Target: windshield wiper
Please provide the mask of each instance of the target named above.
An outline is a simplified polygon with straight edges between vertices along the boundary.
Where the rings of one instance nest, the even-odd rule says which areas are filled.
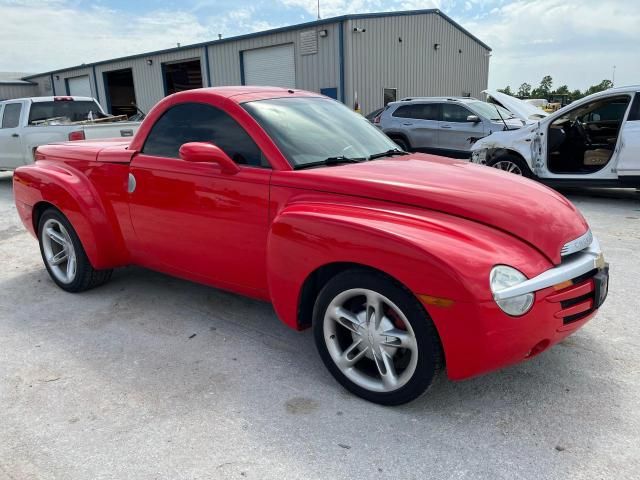
[[[329,157],[323,160],[301,164],[294,166],[295,170],[310,168],[318,166],[331,166],[349,163],[360,163],[367,160],[366,158],[354,158],[342,156],[335,156],[333,157]]]
[[[384,152],[376,153],[368,156],[367,158],[368,160],[372,160],[384,157],[396,155],[408,155],[409,153],[399,149],[391,149]]]

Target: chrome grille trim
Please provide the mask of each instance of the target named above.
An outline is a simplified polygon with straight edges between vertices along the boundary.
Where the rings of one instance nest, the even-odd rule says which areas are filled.
[[[567,243],[562,247],[561,252],[561,256],[567,256],[585,249],[589,247],[593,240],[593,235],[590,228],[586,233],[579,237]]]
[[[513,286],[504,289],[494,293],[493,296],[495,300],[502,300],[534,292],[578,277],[594,269],[598,269],[602,268],[606,265],[597,239],[593,238],[592,242],[587,248],[576,255],[563,261],[559,266],[547,270],[535,277]]]

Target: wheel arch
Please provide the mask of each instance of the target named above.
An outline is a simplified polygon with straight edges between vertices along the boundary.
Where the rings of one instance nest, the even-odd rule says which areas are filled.
[[[416,295],[425,294],[440,298],[470,299],[472,295],[455,269],[451,268],[446,261],[417,243],[414,235],[408,234],[406,230],[394,234],[380,225],[373,225],[370,216],[376,214],[369,209],[350,208],[351,212],[344,211],[339,205],[309,206],[310,208],[297,204],[294,208],[284,210],[274,221],[268,238],[267,253],[267,278],[271,301],[280,319],[291,328],[300,330],[310,326],[314,302],[317,294],[330,278],[350,268],[368,269],[383,274]],[[433,238],[431,243],[440,243],[442,238]],[[417,232],[412,225],[412,233]]]
[[[409,149],[411,149],[412,145],[406,133],[393,130],[389,130],[391,131],[386,131],[384,132],[391,140],[400,139],[406,143]]]
[[[40,218],[47,208],[55,208],[70,222],[79,238],[93,267],[97,269],[109,268],[127,263],[127,251],[113,211],[106,208],[98,193],[87,177],[82,173],[58,164],[22,166],[14,174],[14,188],[15,196],[23,222],[37,237]]]
[[[384,275],[404,287],[401,282],[389,275],[385,272],[365,264],[350,262],[333,262],[318,267],[307,276],[302,285],[298,296],[297,323],[297,328],[301,330],[311,326],[314,306],[316,298],[322,289],[332,278],[341,273],[348,270],[366,270]]]
[[[527,169],[525,176],[530,177],[535,177],[531,166],[522,153],[514,149],[508,148],[498,147],[487,149],[486,164],[490,166],[490,162],[496,163],[502,158],[512,156],[516,158],[522,162],[524,167]]]

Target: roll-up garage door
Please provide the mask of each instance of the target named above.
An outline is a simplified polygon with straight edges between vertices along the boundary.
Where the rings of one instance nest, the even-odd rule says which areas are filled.
[[[295,73],[295,57],[293,44],[287,44],[243,51],[243,62],[245,82],[246,85],[251,85],[274,86],[288,88],[296,88]]]
[[[77,96],[92,97],[89,75],[73,77],[67,79],[67,83],[69,95],[73,96]]]

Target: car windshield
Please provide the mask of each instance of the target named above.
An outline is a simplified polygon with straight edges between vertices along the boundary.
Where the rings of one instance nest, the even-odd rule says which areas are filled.
[[[295,97],[262,100],[245,103],[244,107],[268,133],[283,154],[294,168],[332,158],[365,159],[373,155],[398,148],[398,146],[362,116],[352,111],[337,101],[323,98]]]
[[[35,125],[46,120],[57,119],[59,123],[67,123],[94,119],[104,117],[95,101],[87,100],[88,101],[79,100],[57,100],[53,101],[37,102],[32,103],[29,116],[29,125]]]
[[[478,114],[483,117],[492,120],[501,121],[500,115],[502,119],[506,119],[515,118],[515,116],[509,111],[502,107],[498,106],[498,105],[480,101],[470,102],[466,104]]]

